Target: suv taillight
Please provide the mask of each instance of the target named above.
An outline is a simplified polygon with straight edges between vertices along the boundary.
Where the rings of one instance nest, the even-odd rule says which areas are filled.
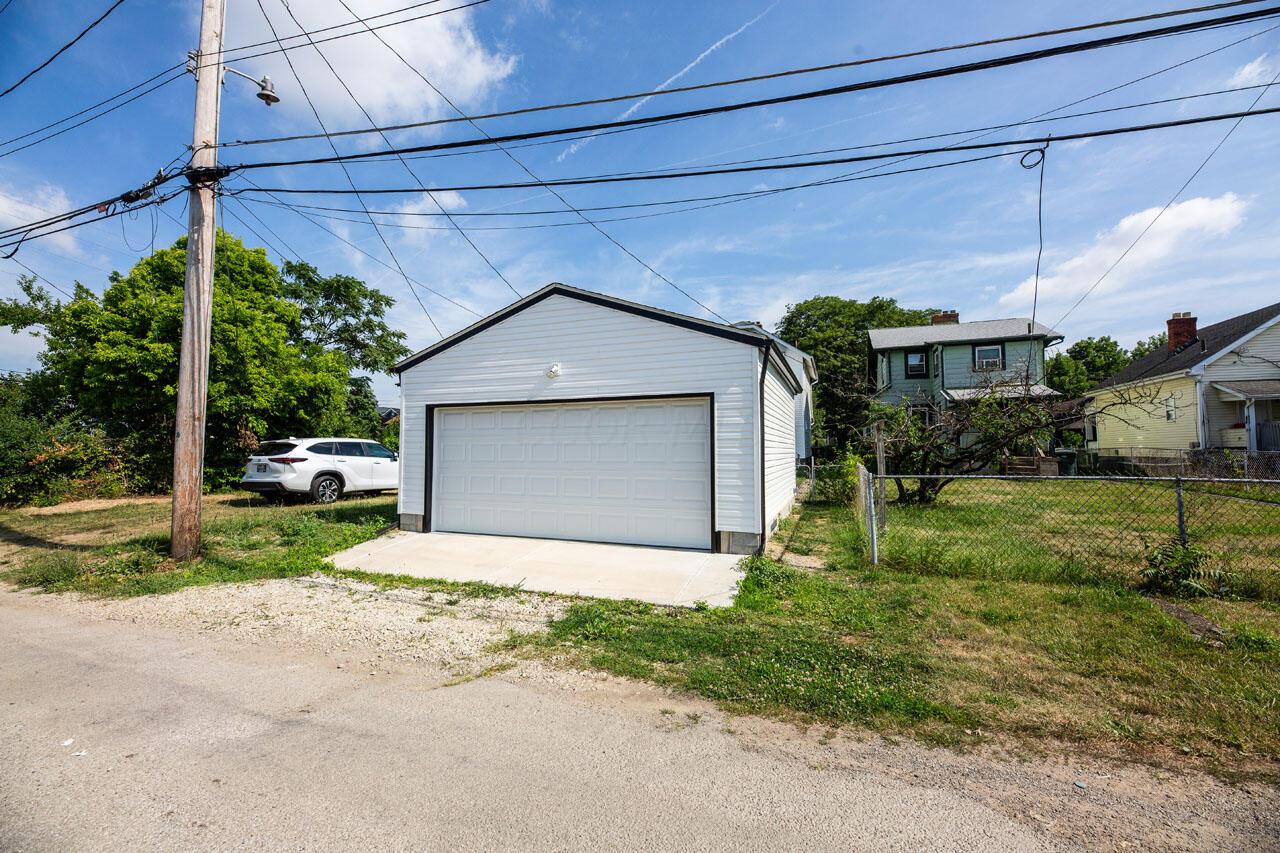
[[[282,464],[293,464],[306,461],[306,457],[289,457],[270,457],[269,461]]]

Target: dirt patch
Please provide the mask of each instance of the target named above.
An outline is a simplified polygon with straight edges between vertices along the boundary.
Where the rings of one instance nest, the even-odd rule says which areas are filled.
[[[471,598],[449,593],[410,589],[381,591],[371,585],[321,576],[303,578],[190,588],[168,595],[119,600],[96,600],[66,596],[71,607],[92,611],[108,619],[150,623],[233,637],[251,644],[279,644],[329,653],[374,671],[391,662],[428,664],[457,677],[473,676],[510,660],[509,656],[489,649],[513,631],[540,631],[568,606],[565,601],[532,594],[498,598]]]
[[[1181,606],[1155,596],[1147,596],[1151,601],[1165,613],[1182,622],[1197,639],[1211,646],[1220,647],[1224,645],[1225,633],[1220,627],[1204,616]]]
[[[43,507],[25,507],[18,510],[21,514],[40,516],[95,511],[123,505],[144,505],[166,503],[171,500],[171,496],[147,496],[145,497],[109,498],[89,499],[74,501]],[[207,496],[205,500],[215,500],[224,496]]]

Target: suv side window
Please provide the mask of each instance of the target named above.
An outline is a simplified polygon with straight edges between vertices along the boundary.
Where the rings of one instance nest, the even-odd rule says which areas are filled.
[[[341,442],[335,442],[336,450],[337,455],[354,456],[363,456],[365,455],[363,442],[353,442],[343,441]]]
[[[309,452],[319,455],[334,455],[334,446],[332,442],[322,442],[311,445],[308,449]]]
[[[396,455],[393,451],[378,443],[370,443],[364,445],[365,450],[368,455],[375,458],[388,459],[394,459]]]

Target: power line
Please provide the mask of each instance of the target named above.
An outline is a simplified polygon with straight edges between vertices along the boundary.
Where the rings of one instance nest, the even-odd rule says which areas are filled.
[[[675,87],[569,102],[549,104],[491,113],[373,128],[337,132],[338,136],[371,133],[377,130],[392,131],[435,125],[509,117],[540,112],[636,100],[771,80],[956,51],[972,48],[1046,37],[1247,5],[1253,5],[1263,0],[1237,0],[1218,4],[1173,10],[1147,15],[1092,23],[1063,28],[854,60],[680,87]],[[220,143],[221,147],[229,147],[302,140],[319,137],[309,134],[250,140],[237,140]],[[1207,26],[1223,18],[1191,23]]]
[[[696,211],[721,204],[723,198],[739,201],[801,189],[821,187],[872,179],[934,170],[1007,157],[1024,155],[1028,151],[1016,150],[904,169],[800,184],[763,190],[732,193],[663,201],[576,209],[580,211],[597,211],[679,204],[690,202],[717,202],[717,204],[697,204],[676,210],[630,216],[583,221],[574,221],[515,226],[472,226],[469,230],[486,231],[527,230],[548,228],[575,227],[597,223],[632,221]],[[239,201],[295,210],[300,207],[323,210],[334,209],[278,202],[274,203],[246,197]],[[384,221],[383,226],[412,230],[451,230],[442,226],[419,226]],[[319,218],[363,224],[367,220],[342,217],[317,213]],[[567,216],[569,210],[543,211]],[[370,211],[374,214],[399,215],[392,212]],[[517,216],[521,214],[495,214]]]
[[[228,209],[225,203],[221,205],[221,212],[232,217],[264,246],[272,250],[279,258],[286,258],[286,255],[282,252],[273,244],[264,237],[233,210]],[[241,207],[247,211],[248,209],[242,203]],[[220,193],[219,199],[226,200]]]
[[[38,279],[44,282],[59,292],[71,299],[75,299],[74,295],[70,293],[60,286],[47,278],[25,263],[19,260],[15,257],[8,258],[23,268]]]
[[[403,157],[397,157],[399,161],[409,175],[473,250],[518,299],[523,296],[449,213],[413,170]],[[316,52],[355,105],[370,122],[374,121],[373,117],[355,95],[345,81],[338,73],[326,55],[312,42]],[[282,5],[295,24],[302,30],[302,26],[288,4],[287,0],[281,0]],[[383,141],[389,147],[393,144],[386,135],[382,134]],[[370,30],[371,34],[385,45],[381,35]],[[363,21],[343,3],[344,8],[359,20]]]
[[[355,161],[383,157],[392,153],[402,154],[466,148],[498,143],[512,142],[622,127],[628,127],[686,118],[704,117],[766,106],[773,106],[942,78],[1015,65],[1047,58],[1078,53],[1127,43],[1159,33],[1169,34],[1194,31],[1207,23],[1202,21],[1083,42],[1079,42],[991,59],[889,77],[753,100],[724,104],[649,117],[638,117],[613,121],[461,140],[324,158],[312,158],[244,164],[236,168],[266,168],[324,163],[339,160]],[[1252,20],[1263,15],[1274,16],[1280,12],[1280,5],[1233,16]],[[358,133],[380,132],[386,128],[372,128]]]
[[[284,39],[301,37],[294,36],[222,51],[218,62],[198,66],[198,68],[220,65],[222,61],[234,61],[238,62],[279,53],[287,55],[288,52],[305,46],[300,44],[286,46],[281,43]],[[413,17],[378,25],[372,29],[379,30],[463,10],[490,2],[490,0],[473,0],[464,4]],[[244,55],[225,57],[228,53],[274,43],[278,46],[274,49]],[[365,31],[357,30],[350,33],[344,33],[317,40],[314,44],[321,44],[350,37]],[[1264,0],[1255,0],[1256,3]]]
[[[350,248],[389,270],[395,271],[394,267],[333,230],[328,228],[308,214],[268,192],[268,197],[275,199],[278,206],[288,209],[301,217],[306,221],[323,231],[331,237],[345,244]],[[412,284],[423,289],[477,317],[484,317],[481,313],[439,291],[411,277],[407,277]],[[240,179],[256,187],[253,181],[240,174]],[[253,199],[244,199],[249,202]]]
[[[0,234],[0,240],[7,239],[11,241],[0,245],[0,250],[12,248],[11,252],[0,254],[0,258],[12,259],[22,244],[30,240],[49,236],[82,227],[156,204],[161,204],[181,194],[184,190],[179,190],[169,194],[152,198],[130,207],[126,206],[112,209],[114,201],[100,205],[108,211],[97,217],[72,223],[56,229],[43,231],[37,234],[31,234],[30,230],[36,230],[30,226],[20,226],[15,233]],[[86,210],[74,212],[75,216],[83,214]]]
[[[1050,117],[1040,117],[969,129],[943,132],[885,141],[783,154],[764,157],[707,164],[706,168],[749,164],[881,147],[977,133],[1009,129],[1031,125],[1120,112],[1266,88],[1271,84],[1258,84],[1172,97],[1101,109]],[[677,166],[654,168],[604,174],[608,176],[656,173],[676,170]],[[489,153],[495,153],[491,150],[473,150],[440,155],[424,155],[420,157],[408,157],[402,159],[419,159]],[[535,145],[558,144],[569,140],[561,139],[530,144]],[[456,216],[489,215],[480,213],[460,212]],[[366,162],[389,162],[380,159]],[[570,137],[583,140],[587,136]],[[425,213],[411,215],[438,215]],[[647,128],[631,128],[628,130],[638,130]],[[491,215],[517,215],[501,213]]]
[[[1180,197],[1204,169],[1233,134],[1243,121],[1244,116],[1236,120],[1193,172],[1170,198],[1156,215],[1102,274],[1053,325],[1059,325],[1078,308],[1086,298],[1094,292],[1111,273],[1129,254]],[[1250,108],[1255,107],[1266,94],[1268,89],[1280,80],[1279,72],[1254,100]]]
[[[1280,24],[1260,30],[1207,51],[1128,80],[1031,116],[1029,120],[1039,119],[1121,90],[1185,66],[1280,28]],[[814,182],[819,185],[828,181],[837,180],[873,171],[887,166],[909,161],[923,155],[913,155],[881,165],[842,174],[833,179],[826,179]],[[997,131],[992,130],[966,137],[962,142],[972,142],[992,135]],[[718,203],[725,205],[745,201],[750,199],[738,199]]]
[[[250,216],[256,221],[282,245],[287,249],[289,254],[292,254],[295,260],[302,263],[302,256],[267,223],[262,219],[250,208],[238,199],[231,199],[238,202],[242,210]],[[278,256],[284,257],[284,253],[275,248]]]
[[[819,167],[958,151],[969,151],[1100,138],[1280,113],[1280,107],[1162,121],[1140,125],[1099,129],[1059,135],[946,146],[786,163],[770,163],[711,169],[618,176],[601,175],[540,181],[458,185],[438,187],[436,191],[469,192],[495,190],[541,188],[655,181]],[[355,189],[276,187],[269,190],[283,194],[402,194],[420,192],[412,188],[377,188]],[[238,192],[252,192],[256,190],[242,190]]]
[[[6,89],[0,92],[0,97],[4,97],[18,88],[36,74],[45,68],[73,46],[92,30],[100,24],[117,8],[122,4],[125,0],[116,0],[111,6],[70,41],[61,47],[47,59]]]
[[[0,155],[4,156],[40,143],[103,117],[111,112],[185,76],[187,72],[219,65],[228,59],[227,54],[251,49],[274,43],[270,41],[256,43],[218,51],[220,60],[189,69],[186,62],[177,63],[157,73],[145,80],[92,105],[41,127],[0,142],[0,147],[42,132],[76,118],[114,101],[174,72],[179,72],[122,103],[27,145]],[[389,23],[381,26],[396,26],[481,4],[489,0],[479,0],[465,5]],[[305,46],[298,44],[242,56],[228,57],[233,60],[245,60],[284,52]],[[369,20],[384,17],[442,1],[427,0],[403,8],[371,16]],[[362,33],[363,29],[327,38],[322,41],[331,41]],[[352,24],[341,24],[313,30],[311,34],[326,32]],[[288,36],[284,40],[295,39],[301,36]]]
[[[572,211],[585,223],[589,224],[594,230],[656,277],[668,285],[704,310],[727,324],[728,320],[649,264],[592,220],[579,211],[559,193],[548,187],[551,193],[567,208]],[[379,34],[370,30],[372,34],[439,97],[461,116],[466,115],[454,102]],[[499,149],[524,172],[537,182],[539,178],[527,165],[500,145]],[[487,137],[486,131],[473,120],[469,124],[478,132]],[[356,16],[344,0],[338,0],[345,10],[354,17]]]
[[[1024,120],[958,131],[952,131],[886,141],[745,160],[709,164],[707,168],[747,164],[846,151],[867,149],[952,136],[976,134],[972,139],[988,136],[991,132],[1034,124],[1092,116],[1220,95],[1268,88],[1272,84],[1260,84],[1186,95],[1052,117],[1046,117],[1059,110],[1088,101],[1189,63],[1279,28],[1272,27],[1240,40],[1092,95]],[[672,205],[743,196],[755,197],[813,185],[806,183],[794,187],[706,196],[689,197],[639,203],[577,207],[582,212],[598,212]],[[454,217],[519,217],[561,215],[568,211],[560,209],[539,209],[522,211],[461,211],[453,213]],[[370,210],[375,215],[421,218],[430,218],[442,215],[434,212]],[[310,210],[345,213],[360,213],[360,209],[292,203],[292,206]],[[674,167],[611,174],[641,174],[651,172],[671,171]]]
[[[369,221],[400,274],[429,321],[439,336],[443,338],[443,334],[410,281],[395,253],[373,217],[369,216]],[[326,130],[325,124],[306,89],[289,56],[286,52],[284,56],[292,75],[322,130]],[[279,38],[261,0],[257,0],[261,12],[274,38],[279,42]],[[344,166],[343,172],[354,192],[355,184],[348,170]],[[329,139],[329,146],[337,156],[336,145]],[[363,207],[364,201],[357,192],[356,197]]]
[[[97,120],[127,105],[136,101],[157,90],[185,77],[185,72],[179,72],[117,104],[103,111],[34,140],[25,144],[0,153],[0,157],[8,156],[37,145]],[[0,144],[1,145],[20,140],[74,117],[70,116],[38,130],[29,132]],[[83,110],[75,115],[80,116],[100,105]]]

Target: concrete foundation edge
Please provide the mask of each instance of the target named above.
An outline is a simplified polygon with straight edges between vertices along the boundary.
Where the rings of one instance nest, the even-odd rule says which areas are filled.
[[[424,516],[421,514],[411,514],[401,513],[399,516],[399,529],[404,531],[417,532],[424,532]]]
[[[761,536],[757,533],[751,533],[728,531],[717,531],[717,552],[722,553],[747,555],[756,553],[760,548]]]

